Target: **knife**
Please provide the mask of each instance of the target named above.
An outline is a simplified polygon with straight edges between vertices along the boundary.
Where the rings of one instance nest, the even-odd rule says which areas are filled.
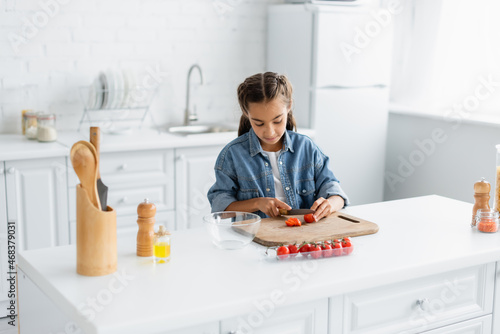
[[[107,204],[108,186],[104,185],[101,179],[100,174],[100,128],[98,127],[90,127],[90,143],[95,147],[96,151],[96,157],[97,179],[97,190],[102,211],[107,211]]]
[[[289,210],[283,209],[279,209],[280,214],[283,215],[303,215],[313,213],[315,213],[315,210],[307,209],[295,209]]]

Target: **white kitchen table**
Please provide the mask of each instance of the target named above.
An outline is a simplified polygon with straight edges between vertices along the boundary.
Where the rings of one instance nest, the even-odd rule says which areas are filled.
[[[252,313],[262,301],[275,300],[276,295],[281,295],[275,309],[295,307],[330,297],[330,317],[335,316],[331,308],[348,301],[339,297],[366,291],[371,293],[368,303],[378,299],[375,294],[407,281],[416,282],[423,279],[472,267],[485,266],[487,289],[486,294],[493,295],[495,280],[496,261],[500,261],[500,233],[489,234],[480,232],[470,227],[472,204],[433,195],[421,197],[349,207],[344,212],[377,223],[381,229],[376,234],[352,238],[354,252],[346,256],[314,260],[286,261],[271,260],[262,255],[266,248],[253,244],[241,250],[220,250],[211,243],[204,228],[175,232],[172,239],[172,260],[166,264],[154,265],[151,258],[140,258],[135,255],[135,235],[118,238],[118,271],[114,274],[101,277],[87,277],[76,274],[76,249],[74,245],[27,251],[20,254],[18,260],[19,280],[28,279],[34,287],[20,285],[19,315],[21,334],[25,328],[39,328],[46,319],[39,299],[51,300],[46,308],[58,309],[65,321],[59,327],[75,323],[87,334],[164,333],[182,328],[218,322]],[[491,310],[499,298],[492,297],[480,311],[476,306],[467,313],[483,316],[489,324],[481,333],[492,333],[491,326],[499,321]],[[337,332],[359,333],[344,329],[353,324],[334,325],[330,319],[328,334],[336,331],[332,328],[345,328]],[[391,333],[388,329],[358,332]],[[322,329],[312,329],[313,333],[327,333]],[[422,332],[408,329],[407,323],[405,333]],[[457,279],[461,275],[453,274],[449,280]],[[434,327],[438,327],[446,323],[437,322]]]

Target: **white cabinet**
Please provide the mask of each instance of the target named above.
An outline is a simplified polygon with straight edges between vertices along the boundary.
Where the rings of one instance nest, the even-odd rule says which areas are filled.
[[[444,327],[424,332],[421,334],[484,334],[497,333],[492,331],[492,327],[491,325],[492,319],[491,315],[489,315],[467,321]]]
[[[216,321],[211,323],[192,327],[167,332],[164,334],[220,334],[219,321]]]
[[[408,281],[379,288],[350,293],[338,298],[332,298],[330,312],[331,320],[331,333],[360,334],[420,333],[427,330],[456,323],[470,319],[491,314],[493,309],[493,296],[495,285],[495,264],[491,263],[486,265],[482,265]]]
[[[5,185],[4,162],[0,160],[0,317],[6,316],[6,311],[8,304],[7,290],[8,291],[7,273],[9,270],[8,266],[7,237],[8,239],[7,228],[7,203],[6,198]]]
[[[69,240],[67,176],[66,157],[58,157],[54,158],[10,161],[5,161],[8,222],[16,222],[16,247],[17,251],[55,246],[68,244]]]
[[[176,195],[177,229],[183,229],[197,227],[201,226],[203,216],[211,212],[211,208],[207,196],[208,191],[215,181],[214,167],[218,155],[222,149],[224,145],[217,145],[213,146],[176,149],[175,158],[175,163],[176,175],[175,179],[176,185]]]
[[[284,307],[277,306],[270,300],[262,300],[256,308],[254,312],[234,318],[221,321],[221,334],[242,334],[246,333],[265,334],[273,334],[277,333],[284,334],[316,334],[328,332],[328,300],[327,298],[310,302]]]

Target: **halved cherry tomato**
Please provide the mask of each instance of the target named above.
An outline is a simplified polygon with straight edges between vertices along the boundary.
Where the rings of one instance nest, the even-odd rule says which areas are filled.
[[[332,247],[333,249],[333,254],[334,256],[338,256],[342,255],[343,252],[341,243],[339,242],[335,242]]]
[[[321,247],[319,245],[315,244],[313,244],[309,249],[309,251],[311,255],[312,258],[317,259],[321,257]]]
[[[333,251],[332,246],[328,243],[326,243],[321,246],[321,247],[323,251],[322,252],[323,257],[331,257],[333,255]]]
[[[291,217],[287,219],[285,223],[286,223],[287,226],[301,226],[301,222],[298,218],[294,217]]]
[[[294,257],[297,256],[298,252],[299,252],[298,248],[296,244],[291,244],[287,246],[289,247],[288,248],[290,253],[290,257]]]
[[[284,259],[288,258],[290,252],[287,246],[280,246],[277,250],[277,254],[278,258],[283,260]]]
[[[342,239],[342,243],[343,253],[347,255],[351,253],[353,250],[353,248],[350,239],[347,237]]]
[[[315,218],[314,214],[311,213],[309,214],[304,215],[304,221],[307,223],[312,223],[317,221],[316,216]]]

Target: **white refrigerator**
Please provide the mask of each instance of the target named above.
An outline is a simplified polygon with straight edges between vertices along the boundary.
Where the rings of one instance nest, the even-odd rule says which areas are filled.
[[[383,201],[385,149],[388,113],[389,89],[393,33],[392,23],[394,14],[389,10],[366,5],[354,6],[298,4],[270,5],[268,13],[267,70],[287,74],[294,87],[294,113],[299,127],[313,128],[315,134],[314,139],[323,152],[330,157],[330,167],[350,198],[352,205]]]

